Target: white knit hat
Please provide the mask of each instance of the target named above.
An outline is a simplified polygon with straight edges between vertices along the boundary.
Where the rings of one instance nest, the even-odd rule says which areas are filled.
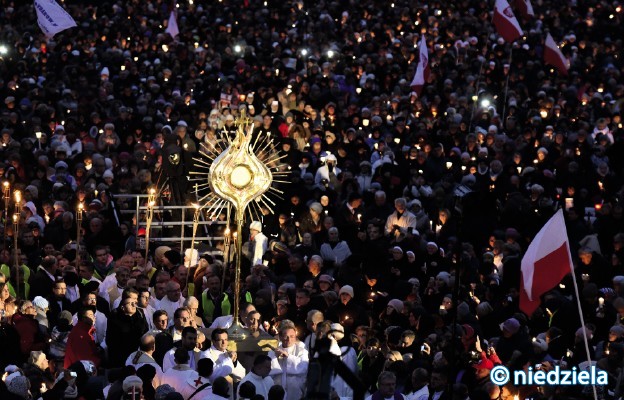
[[[36,296],[33,300],[32,302],[34,306],[42,310],[49,308],[49,302],[44,298],[40,296]]]

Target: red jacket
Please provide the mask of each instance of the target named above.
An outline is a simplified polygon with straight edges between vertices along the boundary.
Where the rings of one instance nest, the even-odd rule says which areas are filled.
[[[79,321],[76,326],[73,327],[68,337],[65,354],[64,365],[66,369],[72,364],[77,361],[84,360],[91,360],[98,368],[101,362],[98,352],[97,346],[94,339],[95,331],[94,327],[83,322],[84,321]]]

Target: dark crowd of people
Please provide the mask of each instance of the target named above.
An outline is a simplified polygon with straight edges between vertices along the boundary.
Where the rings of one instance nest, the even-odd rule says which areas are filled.
[[[353,398],[361,388],[369,399],[594,399],[592,386],[497,386],[489,373],[499,363],[513,370],[596,367],[609,375],[608,384],[596,387],[598,399],[621,399],[624,365],[624,238],[622,5],[609,1],[533,1],[534,17],[523,19],[512,1],[525,35],[513,44],[503,42],[491,23],[494,1],[258,1],[61,1],[78,26],[47,38],[39,31],[32,2],[2,1],[0,12],[0,172],[3,183],[3,247],[0,253],[1,399],[252,399]],[[288,175],[273,184],[282,198],[256,204],[256,217],[245,221],[242,255],[224,249],[224,236],[232,243],[224,211],[207,228],[214,241],[184,248],[146,238],[145,213],[133,214],[135,200],[146,206],[148,191],[157,190],[156,206],[189,205],[207,190],[194,187],[191,174],[227,145],[226,137],[236,130],[244,110],[260,143],[270,137],[282,158],[273,157],[268,166]],[[563,209],[578,286],[578,300],[571,274],[541,298],[541,305],[531,316],[520,312],[521,260],[532,238],[558,209]],[[269,353],[239,352],[227,332],[234,322],[234,258],[242,257],[240,321],[255,338],[278,339]],[[550,32],[571,64],[567,75],[544,63],[544,39]],[[422,34],[426,38],[431,73],[420,94],[410,87],[418,62]],[[311,386],[322,369],[332,372],[323,385]],[[173,10],[180,33],[173,38],[168,32]],[[583,337],[589,337],[589,363]],[[349,374],[338,374],[340,360]]]

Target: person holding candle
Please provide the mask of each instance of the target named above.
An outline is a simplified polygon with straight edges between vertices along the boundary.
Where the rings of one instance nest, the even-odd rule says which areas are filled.
[[[328,309],[326,316],[328,320],[338,322],[345,328],[345,332],[349,334],[353,332],[357,326],[364,325],[368,325],[368,319],[365,311],[355,299],[354,290],[352,286],[348,285],[344,285],[339,292],[340,301]]]
[[[353,192],[349,194],[346,202],[338,209],[335,221],[335,226],[338,227],[344,240],[345,240],[349,243],[353,242],[357,237],[357,233],[361,226],[361,222],[358,222],[357,214],[363,214],[362,208],[363,200],[362,195],[356,192]],[[329,218],[325,218],[325,223]]]
[[[606,287],[610,286],[612,277],[609,273],[610,268],[605,260],[601,255],[594,251],[589,247],[585,246],[578,250],[579,261],[575,271],[575,273],[579,286],[581,286],[591,282],[595,283],[598,287]]]
[[[416,228],[417,219],[414,214],[407,210],[407,201],[403,198],[398,198],[394,200],[395,211],[391,214],[390,214],[386,220],[385,229],[385,234],[389,236],[397,237],[402,234],[405,235],[408,231]]]
[[[317,202],[314,202],[310,204],[308,213],[305,213],[301,218],[298,228],[301,235],[309,234],[313,234],[321,231],[322,227],[323,212],[323,208],[321,204]]]
[[[343,266],[351,255],[351,251],[346,241],[340,239],[338,228],[332,226],[328,231],[328,241],[322,244],[320,250],[320,254],[322,258],[326,269],[332,270],[334,269],[338,270]]]

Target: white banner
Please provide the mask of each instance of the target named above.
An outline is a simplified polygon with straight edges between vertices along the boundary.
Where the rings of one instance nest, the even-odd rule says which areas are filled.
[[[166,32],[170,34],[172,38],[175,38],[178,34],[179,36],[179,30],[176,18],[175,12],[171,11],[169,20],[168,21],[168,25],[166,29]]]
[[[53,0],[34,0],[34,6],[37,13],[38,24],[47,38],[51,38],[59,32],[77,26],[73,18],[58,4]]]

